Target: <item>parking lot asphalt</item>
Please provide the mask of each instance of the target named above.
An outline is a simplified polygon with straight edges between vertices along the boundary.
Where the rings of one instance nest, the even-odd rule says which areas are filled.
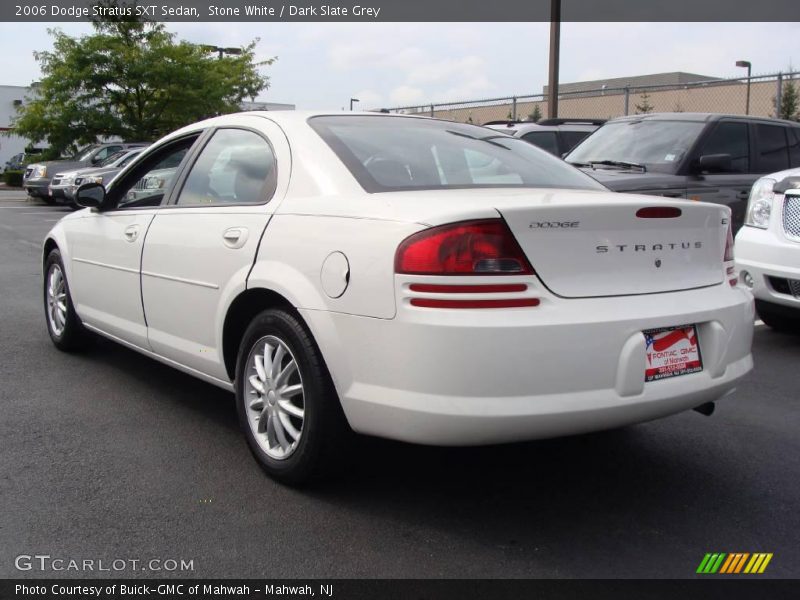
[[[18,193],[1,191],[0,206],[0,577],[82,576],[305,577],[479,577],[496,578],[587,577],[691,578],[706,552],[774,552],[764,577],[800,577],[800,401],[797,371],[800,337],[779,334],[757,325],[753,352],[757,366],[734,395],[719,403],[712,418],[691,412],[643,425],[591,435],[488,448],[441,449],[365,439],[355,462],[342,479],[307,490],[288,489],[262,475],[239,432],[232,395],[102,339],[88,353],[71,355],[56,351],[47,337],[41,299],[40,244],[47,230],[68,210],[25,202]],[[20,554],[45,554],[66,559],[193,560],[194,571],[52,572],[18,571],[13,564]]]

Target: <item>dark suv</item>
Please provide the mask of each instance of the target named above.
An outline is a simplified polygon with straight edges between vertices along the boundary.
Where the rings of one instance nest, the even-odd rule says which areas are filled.
[[[723,204],[732,208],[734,231],[742,225],[750,189],[759,175],[800,166],[800,123],[775,119],[733,115],[698,113],[661,113],[624,117],[609,121],[572,150],[564,159],[581,168],[613,191],[686,198]]]

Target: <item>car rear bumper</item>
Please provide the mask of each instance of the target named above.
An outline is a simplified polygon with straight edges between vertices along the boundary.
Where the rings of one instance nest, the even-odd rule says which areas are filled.
[[[438,445],[480,445],[581,433],[645,421],[676,413],[725,396],[752,367],[750,351],[754,313],[752,296],[745,290],[724,285],[685,292],[624,297],[543,302],[539,307],[495,310],[459,310],[423,309],[400,305],[395,319],[376,319],[318,311],[301,311],[313,331],[331,371],[349,424],[358,432],[411,442]],[[704,367],[702,372],[645,383],[645,344],[642,330],[695,323]]]
[[[749,227],[743,227],[737,235],[735,247],[737,269],[742,277],[745,271],[751,275],[753,283],[752,292],[756,299],[800,310],[800,296],[793,295],[788,285],[790,281],[800,282],[800,243],[789,240],[780,232]],[[800,288],[799,283],[795,289]]]

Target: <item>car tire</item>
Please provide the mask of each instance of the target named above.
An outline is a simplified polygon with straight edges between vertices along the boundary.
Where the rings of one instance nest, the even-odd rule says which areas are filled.
[[[48,332],[53,343],[58,349],[67,352],[85,349],[91,339],[90,333],[86,330],[74,309],[60,251],[55,249],[50,252],[45,262],[43,289],[44,308]]]
[[[756,311],[759,317],[767,326],[776,331],[790,333],[800,333],[800,311],[796,309],[780,306],[772,303],[756,300]]]
[[[345,463],[351,447],[354,435],[345,418],[331,378],[320,351],[307,328],[298,315],[287,310],[268,309],[256,316],[247,329],[241,342],[237,360],[235,386],[239,421],[251,451],[265,472],[273,478],[292,485],[298,485],[331,476]]]

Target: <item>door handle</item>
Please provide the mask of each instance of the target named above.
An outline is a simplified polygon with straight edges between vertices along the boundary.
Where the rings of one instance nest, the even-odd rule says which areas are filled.
[[[230,248],[235,249],[243,247],[247,240],[248,236],[248,230],[243,227],[232,227],[224,231],[223,236],[223,243]]]
[[[129,225],[124,231],[124,236],[129,243],[135,241],[138,236],[139,230],[139,225]]]

